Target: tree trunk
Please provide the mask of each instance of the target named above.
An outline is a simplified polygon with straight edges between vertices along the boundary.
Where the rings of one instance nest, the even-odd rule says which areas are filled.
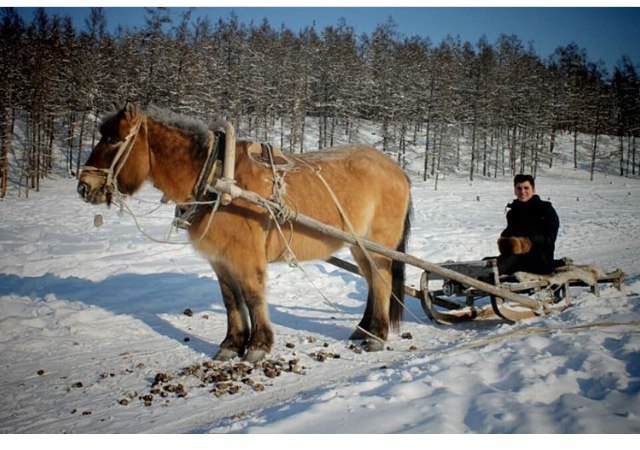
[[[465,133],[464,132],[464,129],[457,128],[456,133],[456,169],[460,169],[461,153],[461,134]],[[444,136],[444,131],[443,131],[440,138],[440,146]]]
[[[9,156],[15,118],[12,102],[12,91],[11,86],[9,83],[5,86],[3,104],[0,108],[2,115],[0,123],[1,128],[0,141],[1,139],[0,174],[0,198],[5,198],[7,194],[8,188]]]
[[[500,143],[500,139],[499,135],[495,135],[495,151],[494,172],[494,178],[497,178],[498,167],[499,157],[500,152],[499,151],[501,147]],[[494,138],[492,134],[492,143]]]
[[[632,175],[636,175],[636,168],[635,170],[636,164],[636,144],[635,146],[636,137],[634,136],[630,137],[631,141],[629,145],[631,149],[631,165]]]
[[[8,103],[3,106],[2,111],[3,116],[1,124],[2,126],[2,133],[1,138],[2,142],[2,146],[0,162],[0,198],[5,198],[7,194],[7,183],[9,164],[9,150],[11,139],[11,135],[9,127],[9,116],[10,106]]]
[[[549,168],[552,168],[553,166],[554,151],[555,147],[556,131],[554,127],[551,131],[550,139],[549,154]]]
[[[81,116],[79,137],[78,142],[78,154],[77,159],[78,163],[76,167],[76,173],[80,173],[80,166],[82,158],[82,153],[84,137],[85,126],[87,114],[84,110]]]
[[[283,151],[284,149],[284,123],[282,115],[280,118],[280,147]],[[291,150],[291,146],[290,144],[290,148]],[[291,140],[290,143],[291,145]]]
[[[474,177],[474,173],[476,158],[476,124],[475,119],[472,128],[471,148],[470,173],[470,181],[473,181]]]
[[[334,143],[335,127],[336,122],[336,118],[332,116],[331,123],[329,141],[329,146],[332,147],[333,147]]]
[[[431,153],[431,157],[432,161],[431,166],[431,176],[434,176],[436,172],[436,161],[438,149],[441,142],[443,138],[441,130],[443,129],[443,125],[437,125],[437,127],[434,131],[433,147],[433,151]]]
[[[520,134],[521,134],[520,145],[520,173],[524,173],[525,172],[526,162],[526,153],[527,135],[525,130],[523,129]]]
[[[407,126],[404,121],[401,126],[400,135],[400,140],[398,156],[398,162],[400,166],[404,169],[406,168],[406,140]]]
[[[632,143],[633,141],[632,148],[632,175],[635,175],[636,173],[635,166],[636,168],[636,136],[633,136]]]
[[[482,172],[485,177],[488,175],[488,155],[487,157],[488,151],[488,139],[486,131],[484,132],[483,133],[484,140],[483,149],[483,170]]]
[[[304,151],[304,141],[305,133],[306,121],[304,115],[303,115],[301,123],[300,142],[300,153],[303,153]]]
[[[424,170],[423,175],[423,181],[427,181],[429,151],[430,137],[431,120],[429,115],[427,121],[425,135],[425,148],[424,163],[423,168]]]
[[[598,132],[597,127],[595,133],[593,140],[593,146],[591,158],[590,177],[590,181],[594,181],[594,177],[596,158],[597,150],[598,136],[599,130]]]
[[[624,176],[624,140],[622,132],[621,132],[619,136],[620,149],[619,152],[620,174],[620,176]]]
[[[73,171],[73,137],[75,133],[75,113],[71,111],[68,116],[67,139],[67,171],[70,175]]]
[[[578,165],[577,164],[577,135],[578,133],[577,128],[578,127],[574,128],[574,142],[573,153],[574,165],[574,169],[577,169]]]
[[[509,149],[510,153],[509,155],[510,161],[510,171],[513,176],[516,172],[516,163],[517,159],[516,155],[517,133],[517,128],[515,125],[513,128],[511,140],[511,145]]]
[[[42,178],[49,175],[49,174],[53,169],[53,148],[55,124],[54,121],[54,116],[55,115],[51,114],[48,119],[47,140],[47,145],[46,149],[44,156]]]

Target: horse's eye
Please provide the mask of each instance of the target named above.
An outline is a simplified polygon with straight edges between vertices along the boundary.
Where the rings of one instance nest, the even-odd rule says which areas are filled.
[[[109,145],[115,145],[119,143],[120,141],[119,137],[113,136],[106,136],[106,140]]]

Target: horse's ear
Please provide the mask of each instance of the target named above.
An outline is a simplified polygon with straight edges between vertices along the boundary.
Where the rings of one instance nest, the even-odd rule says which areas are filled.
[[[137,116],[138,112],[138,110],[135,104],[129,101],[127,101],[124,107],[125,116],[127,120],[130,120]]]
[[[120,109],[119,105],[115,102],[112,102],[113,111],[119,111]]]

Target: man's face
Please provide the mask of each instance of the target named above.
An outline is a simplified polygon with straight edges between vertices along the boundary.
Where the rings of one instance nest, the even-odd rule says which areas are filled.
[[[531,198],[535,193],[535,189],[528,180],[524,182],[517,183],[514,188],[515,195],[520,202],[526,202],[531,199]]]

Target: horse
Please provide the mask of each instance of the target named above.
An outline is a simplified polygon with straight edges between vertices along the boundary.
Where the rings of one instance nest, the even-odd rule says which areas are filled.
[[[201,187],[220,177],[219,165],[234,164],[234,180],[237,186],[266,198],[272,198],[275,192],[294,214],[303,213],[325,224],[404,253],[407,243],[411,217],[410,181],[402,169],[384,153],[367,145],[349,145],[293,155],[281,153],[288,163],[286,168],[263,162],[254,157],[256,143],[239,139],[232,147],[236,158],[230,158],[223,131],[214,132],[204,122],[151,105],[143,109],[128,101],[124,107],[104,117],[100,127],[100,137],[79,175],[77,192],[85,202],[110,206],[114,197],[132,195],[148,180],[164,194],[162,198],[190,210],[186,224],[190,243],[209,263],[217,276],[227,316],[227,332],[214,359],[225,361],[238,357],[253,363],[263,359],[271,352],[274,340],[265,295],[268,263],[287,261],[287,255],[294,254],[297,261],[324,260],[347,245],[368,285],[367,303],[362,317],[350,339],[361,340],[367,352],[383,350],[390,328],[397,333],[403,318],[404,264],[379,254],[370,254],[363,246],[351,244],[296,223],[291,217],[283,219],[283,225],[267,209],[238,198],[225,202],[218,202],[219,196]]]

